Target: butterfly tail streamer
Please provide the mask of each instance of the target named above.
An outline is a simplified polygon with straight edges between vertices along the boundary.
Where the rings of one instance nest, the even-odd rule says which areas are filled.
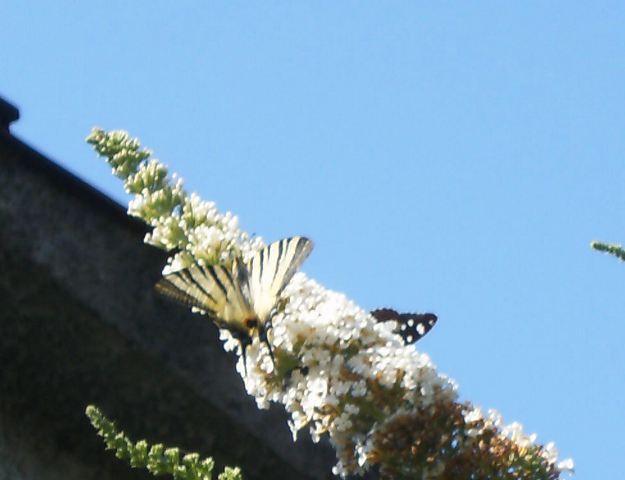
[[[219,212],[214,204],[184,191],[182,180],[167,175],[167,169],[125,132],[95,129],[87,139],[124,182],[125,190],[135,195],[128,211],[153,227],[146,242],[174,252],[166,273],[175,272],[197,265],[230,266],[239,261],[246,264],[248,279],[228,270],[238,294],[250,304],[235,308],[217,298],[204,297],[198,306],[173,278],[167,277],[157,288],[168,296],[205,311],[219,313],[251,334],[254,322],[238,323],[245,308],[258,316],[258,328],[245,352],[247,366],[242,365],[241,355],[237,368],[243,374],[246,388],[262,409],[272,402],[281,403],[290,415],[289,425],[295,438],[299,430],[307,428],[315,441],[327,435],[336,451],[335,475],[361,474],[375,466],[384,479],[422,478],[435,479],[462,478],[484,478],[554,480],[573,470],[572,459],[560,461],[554,443],[540,444],[516,422],[506,426],[497,411],[482,412],[480,408],[460,399],[455,382],[438,371],[430,359],[396,329],[416,318],[400,317],[380,320],[339,293],[324,288],[298,270],[313,246],[304,239],[265,246],[260,238],[252,238],[239,228],[237,216]],[[221,330],[225,350],[238,351],[237,329],[226,323]],[[271,339],[276,369],[259,334],[271,325]],[[414,332],[423,336],[434,318],[418,317],[425,321]],[[213,295],[213,291],[193,276],[184,279],[198,281],[197,292]],[[204,278],[216,274],[223,285],[226,271],[203,271]]]

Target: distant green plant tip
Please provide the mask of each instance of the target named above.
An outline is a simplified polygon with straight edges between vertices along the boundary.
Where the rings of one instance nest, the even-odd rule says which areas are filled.
[[[622,245],[614,244],[609,244],[596,241],[591,242],[591,247],[596,250],[612,255],[616,257],[622,261],[625,261],[625,249]]]
[[[176,480],[213,480],[214,459],[210,458],[200,459],[199,453],[188,453],[181,457],[180,448],[167,448],[161,444],[157,444],[150,446],[146,440],[141,440],[135,443],[130,440],[123,432],[118,430],[114,422],[110,420],[95,406],[89,405],[86,409],[86,415],[97,432],[104,440],[107,450],[114,450],[117,457],[127,461],[134,468],[144,468],[154,475],[170,474]],[[226,467],[222,473],[218,475],[218,480],[244,480],[239,468]]]

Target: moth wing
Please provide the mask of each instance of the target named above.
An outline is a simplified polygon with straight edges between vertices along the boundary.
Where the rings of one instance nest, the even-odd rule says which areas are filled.
[[[275,242],[262,249],[253,256],[247,265],[249,276],[249,286],[253,307],[261,322],[264,323],[268,320],[280,294],[312,250],[314,242],[304,237],[296,236]]]
[[[413,344],[425,335],[433,328],[437,321],[437,315],[430,313],[399,313],[393,309],[385,308],[372,311],[370,314],[380,322],[391,321],[397,322],[397,327],[395,333],[399,334],[403,339],[405,344]]]

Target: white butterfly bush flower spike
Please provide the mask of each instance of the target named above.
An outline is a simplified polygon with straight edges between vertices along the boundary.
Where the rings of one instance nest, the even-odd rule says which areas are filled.
[[[336,475],[361,474],[376,465],[382,478],[403,479],[500,478],[556,479],[574,470],[572,459],[559,461],[554,444],[537,445],[535,435],[526,435],[518,422],[504,427],[500,414],[492,410],[485,416],[480,408],[459,401],[455,382],[438,372],[428,356],[419,352],[395,333],[394,322],[378,320],[341,294],[326,289],[302,273],[297,273],[280,293],[267,343],[255,336],[246,347],[231,329],[221,329],[225,349],[240,354],[236,370],[242,375],[248,393],[254,396],[260,408],[267,408],[271,402],[282,403],[290,415],[289,425],[295,440],[300,430],[308,428],[315,442],[327,435],[337,453]],[[229,213],[221,214],[215,204],[185,193],[181,179],[168,177],[166,168],[124,132],[105,132],[96,128],[87,139],[101,155],[107,158],[116,175],[124,179],[126,190],[136,195],[128,211],[154,227],[145,241],[168,250],[178,250],[163,273],[168,274],[196,265],[190,272],[231,277],[227,268],[218,266],[253,261],[264,246],[260,238],[252,238],[240,229],[237,217]]]

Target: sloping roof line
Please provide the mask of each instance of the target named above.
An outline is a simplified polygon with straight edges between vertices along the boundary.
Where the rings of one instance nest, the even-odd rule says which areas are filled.
[[[21,161],[30,168],[43,172],[56,183],[63,186],[64,190],[97,208],[104,213],[127,225],[127,227],[140,233],[145,233],[149,231],[149,227],[141,221],[128,215],[126,208],[111,198],[30,146],[10,133],[9,124],[19,118],[19,110],[15,107],[0,97],[0,139],[22,154]]]

